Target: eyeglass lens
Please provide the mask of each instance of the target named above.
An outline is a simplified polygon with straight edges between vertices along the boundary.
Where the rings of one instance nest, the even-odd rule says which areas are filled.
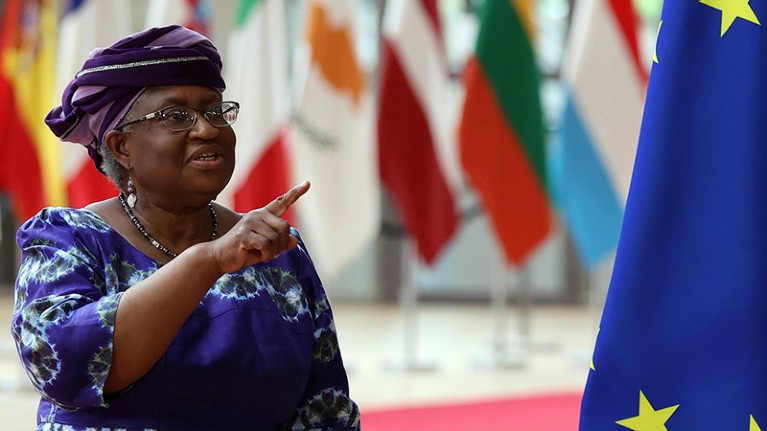
[[[222,103],[209,106],[203,113],[204,116],[209,123],[215,127],[224,127],[232,124],[236,121],[239,107],[233,102],[222,102]],[[174,131],[182,131],[190,128],[194,125],[197,115],[197,111],[191,108],[185,107],[176,107],[165,110],[162,114],[163,121],[168,128]]]

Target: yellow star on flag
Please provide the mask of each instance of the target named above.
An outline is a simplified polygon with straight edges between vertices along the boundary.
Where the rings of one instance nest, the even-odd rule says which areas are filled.
[[[617,421],[617,424],[635,431],[668,431],[665,424],[680,405],[676,405],[658,410],[655,410],[642,391],[640,391],[639,406],[639,412],[638,416],[633,417]]]
[[[590,369],[594,371],[596,371],[596,369],[594,363],[593,357],[593,353],[592,352],[592,357],[590,363]],[[598,334],[601,329],[602,328],[600,328],[598,328],[597,331]]]
[[[749,0],[700,0],[700,2],[713,8],[720,10],[722,13],[721,30],[720,37],[722,37],[732,24],[736,18],[741,18],[758,25],[761,25],[753,10],[749,4]]]
[[[660,36],[660,32],[663,22],[662,19],[659,23],[656,38],[656,44],[653,56],[653,62],[659,64],[659,60],[657,54],[657,43]]]
[[[751,414],[750,419],[750,424],[749,431],[762,431],[761,427],[759,426],[753,416]]]

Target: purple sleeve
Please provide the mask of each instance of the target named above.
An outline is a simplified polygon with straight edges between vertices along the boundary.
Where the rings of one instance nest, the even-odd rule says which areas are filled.
[[[324,289],[303,242],[301,240],[298,246],[300,250],[299,281],[307,295],[315,324],[312,366],[307,386],[297,409],[287,428],[295,430],[332,431],[352,431],[360,429],[360,415],[359,408],[349,395],[348,380],[341,356],[331,307]]]
[[[23,225],[18,232],[17,241],[22,251],[21,265],[15,288],[15,303],[12,318],[12,332],[23,365],[33,384],[43,397],[65,408],[104,405],[103,387],[111,364],[114,320],[121,294],[115,277],[110,275],[104,258],[96,257],[84,239],[98,234],[98,229],[105,229],[106,225],[91,213],[76,210],[46,209]]]

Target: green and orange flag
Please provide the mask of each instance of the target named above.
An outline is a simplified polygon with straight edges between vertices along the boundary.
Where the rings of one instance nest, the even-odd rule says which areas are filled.
[[[474,55],[469,59],[464,74],[466,93],[459,133],[461,162],[491,221],[508,263],[518,265],[524,264],[529,256],[550,233],[552,226],[546,183],[545,160],[545,135],[539,91],[539,72],[537,68],[533,48],[532,2],[524,0],[485,0],[481,15],[481,24]]]

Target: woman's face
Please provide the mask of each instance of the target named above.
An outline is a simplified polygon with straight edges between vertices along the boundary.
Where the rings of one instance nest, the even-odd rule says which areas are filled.
[[[156,196],[167,204],[177,203],[181,205],[209,201],[221,192],[231,178],[235,165],[235,146],[236,138],[231,126],[217,128],[211,125],[202,113],[208,106],[222,100],[221,94],[211,88],[198,86],[167,86],[149,88],[135,103],[131,110],[131,120],[168,107],[181,106],[197,110],[197,118],[193,128],[183,131],[172,131],[166,127],[161,119],[155,118],[129,125],[125,143],[129,155],[132,179],[139,195]]]

